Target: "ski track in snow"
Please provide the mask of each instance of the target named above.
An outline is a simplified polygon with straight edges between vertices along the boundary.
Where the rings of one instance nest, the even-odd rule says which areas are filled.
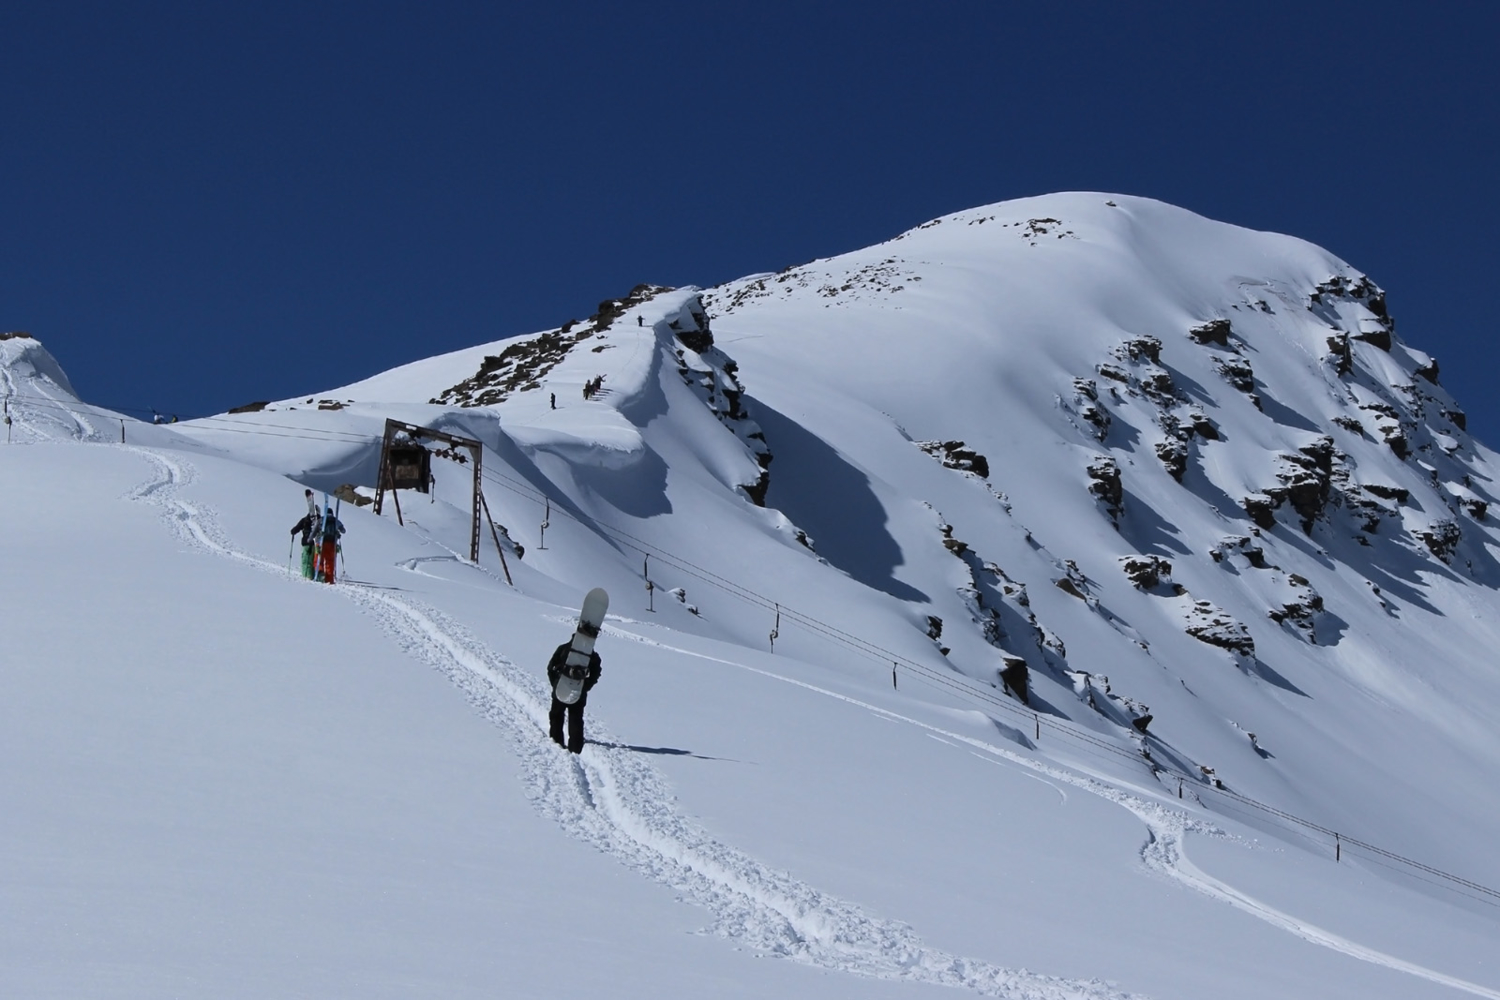
[[[1253,898],[1196,867],[1185,854],[1185,837],[1189,832],[1223,837],[1226,833],[1179,810],[1126,791],[1101,778],[1050,765],[978,739],[950,731],[831,690],[756,667],[673,646],[607,625],[606,630],[620,637],[752,672],[857,706],[889,720],[906,723],[983,751],[975,756],[999,758],[1066,785],[1071,785],[1119,805],[1137,816],[1148,829],[1148,838],[1141,850],[1141,859],[1147,868],[1302,939],[1368,963],[1384,967],[1491,1000],[1500,1000],[1500,991],[1454,977],[1365,946],[1311,924]]]
[[[594,721],[595,740],[578,757],[556,748],[547,734],[548,691],[541,678],[492,651],[460,624],[442,613],[380,590],[344,586],[335,590],[375,618],[410,655],[442,671],[511,742],[527,793],[537,809],[573,835],[708,910],[715,917],[712,933],[765,955],[786,958],[823,969],[879,978],[948,986],[1012,1000],[1129,1000],[1131,996],[1100,980],[1071,980],[954,956],[925,945],[907,924],[868,916],[855,904],[838,899],[721,843],[678,813],[664,777],[635,753],[599,745],[618,741]],[[200,549],[284,577],[287,568],[237,550],[217,526],[212,510],[183,499],[178,492],[196,477],[191,464],[153,449],[125,446],[157,468],[159,476],[130,492],[126,498],[155,505],[178,537]]]

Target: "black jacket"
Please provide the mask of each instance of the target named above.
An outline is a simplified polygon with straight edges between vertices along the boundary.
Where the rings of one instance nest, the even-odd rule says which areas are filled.
[[[555,689],[556,685],[570,649],[571,642],[566,642],[557,647],[549,660],[547,671],[550,686]],[[583,688],[585,696],[598,681],[601,674],[601,661],[597,652],[591,653]]]
[[[311,534],[317,524],[317,519],[312,515],[306,515],[290,529],[290,534],[296,534],[300,531],[302,535],[301,544],[307,546],[312,544]]]

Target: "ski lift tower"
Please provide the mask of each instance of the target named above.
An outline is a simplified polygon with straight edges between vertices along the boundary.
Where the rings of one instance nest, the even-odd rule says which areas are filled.
[[[405,488],[428,494],[431,481],[431,461],[435,456],[462,464],[472,462],[473,487],[470,559],[477,564],[479,558],[481,509],[488,520],[489,514],[481,486],[482,445],[479,441],[387,418],[383,437],[374,509],[376,516],[381,513],[385,491],[391,490],[399,522],[404,525],[396,492]],[[442,442],[446,447],[433,450],[423,446],[425,441]],[[458,449],[467,449],[467,459]],[[503,549],[500,553],[503,564]]]

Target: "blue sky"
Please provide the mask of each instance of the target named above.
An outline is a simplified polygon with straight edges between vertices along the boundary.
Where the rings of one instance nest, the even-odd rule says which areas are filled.
[[[1383,284],[1403,337],[1435,355],[1480,437],[1500,445],[1500,398],[1490,399],[1500,221],[1496,43],[1500,6],[1493,5],[868,3],[649,4],[8,4],[1,7],[0,328],[31,330],[51,348],[90,401],[193,415],[334,386],[418,357],[554,325],[641,281],[704,285],[866,245],[948,211],[1051,190],[1092,189],[1153,196],[1235,224],[1295,234],[1326,246]]]

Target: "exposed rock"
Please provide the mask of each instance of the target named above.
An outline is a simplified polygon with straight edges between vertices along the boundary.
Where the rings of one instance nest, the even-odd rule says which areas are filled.
[[[1210,550],[1209,554],[1215,563],[1222,563],[1226,556],[1237,554],[1244,558],[1252,568],[1263,569],[1271,568],[1265,557],[1264,549],[1248,536],[1226,536]]]
[[[989,467],[987,459],[981,454],[966,447],[963,441],[953,441],[924,441],[914,442],[922,451],[938,460],[944,467],[970,473],[983,478],[989,478]]]
[[[940,525],[940,529],[943,536],[943,545],[951,553],[957,556],[961,556],[970,549],[966,542],[953,538],[953,526],[945,523]]]
[[[1172,570],[1171,562],[1153,555],[1123,556],[1121,563],[1123,571],[1137,589],[1146,590],[1155,590],[1165,582],[1169,582]]]
[[[1097,384],[1092,379],[1074,378],[1073,384],[1078,415],[1092,428],[1092,435],[1096,440],[1103,441],[1107,436],[1113,419],[1099,399]]]
[[[1349,336],[1346,332],[1340,331],[1326,339],[1330,352],[1335,364],[1335,371],[1340,375],[1346,375],[1352,370],[1353,364],[1352,350]]]
[[[1145,373],[1141,376],[1140,385],[1142,392],[1160,405],[1167,406],[1175,402],[1175,386],[1169,373],[1163,370],[1157,369]]]
[[[1191,410],[1187,415],[1187,428],[1189,432],[1207,440],[1218,441],[1221,437],[1216,426],[1201,410]]]
[[[663,286],[639,284],[625,298],[604,300],[583,328],[574,333],[577,320],[571,320],[558,329],[512,342],[498,355],[484,357],[476,374],[450,387],[429,401],[430,403],[473,407],[496,405],[516,392],[539,389],[543,378],[579,343],[605,331],[625,312],[670,289]]]
[[[1182,482],[1187,468],[1189,453],[1189,448],[1184,442],[1174,439],[1169,439],[1157,443],[1154,447],[1155,452],[1162,465],[1175,481]]]
[[[1449,562],[1462,536],[1461,530],[1457,523],[1450,520],[1436,521],[1426,528],[1413,531],[1413,535],[1425,545],[1434,555],[1445,563]]]
[[[1098,373],[1102,376],[1128,385],[1130,381],[1130,376],[1127,371],[1115,365],[1106,363],[1102,363],[1097,366]]]
[[[1439,384],[1439,367],[1438,362],[1434,359],[1429,359],[1426,363],[1418,366],[1414,371],[1414,375],[1422,378],[1435,385]]]
[[[1407,504],[1410,498],[1409,490],[1396,486],[1377,483],[1362,483],[1359,487],[1372,495],[1389,500],[1394,500],[1399,504]]]
[[[1207,345],[1214,345],[1227,348],[1231,346],[1229,338],[1232,332],[1231,320],[1219,318],[1189,329],[1188,336],[1198,344]]]
[[[1299,515],[1305,533],[1310,533],[1313,522],[1322,515],[1330,497],[1330,481],[1335,453],[1332,438],[1323,437],[1293,453],[1283,454],[1280,458],[1288,470],[1277,474],[1284,486],[1287,498]]]
[[[1143,359],[1153,364],[1159,364],[1162,341],[1156,337],[1146,335],[1127,340],[1122,344],[1120,349],[1121,355],[1136,363],[1142,363]]]
[[[270,403],[270,401],[256,401],[231,408],[226,413],[231,414],[250,413],[263,411]]]
[[[0,332],[0,341],[15,339],[34,339],[28,331],[16,331]]]
[[[1333,308],[1340,301],[1360,304],[1370,313],[1370,319],[1361,321],[1359,330],[1349,333],[1352,337],[1387,351],[1391,349],[1395,322],[1388,314],[1384,292],[1366,276],[1361,275],[1356,281],[1342,275],[1335,275],[1316,286],[1310,297],[1310,306],[1316,314],[1331,322],[1338,323],[1338,314]]]
[[[1189,624],[1185,628],[1186,633],[1204,643],[1226,649],[1246,657],[1253,657],[1255,653],[1255,644],[1246,626],[1210,602],[1201,600],[1194,603],[1188,613]]]
[[[743,405],[744,388],[737,377],[738,365],[714,345],[708,317],[702,306],[701,299],[694,298],[685,305],[686,316],[680,315],[668,324],[681,346],[675,350],[679,377],[698,394],[712,414],[740,439],[760,467],[760,474],[755,481],[738,484],[746,497],[757,506],[764,506],[770,479],[769,470],[773,457],[763,432]]]
[[[1269,530],[1275,527],[1276,523],[1274,512],[1278,502],[1270,496],[1264,493],[1249,495],[1241,500],[1242,504],[1247,514],[1256,525],[1262,529]]]
[[[1090,603],[1091,600],[1087,592],[1087,580],[1085,576],[1073,560],[1065,560],[1064,565],[1065,575],[1054,582],[1057,587],[1070,595]]]
[[[1086,472],[1092,481],[1088,490],[1094,497],[1103,503],[1112,520],[1117,521],[1123,507],[1123,487],[1118,464],[1114,458],[1109,456],[1100,456],[1087,467]]]
[[[1244,393],[1253,393],[1255,386],[1254,376],[1251,364],[1248,360],[1241,358],[1215,358],[1215,366],[1223,378],[1233,387]]]
[[[1324,599],[1313,589],[1307,579],[1296,574],[1291,574],[1287,582],[1298,592],[1298,596],[1267,612],[1267,616],[1273,621],[1291,626],[1309,642],[1316,644],[1316,634],[1315,630],[1317,614],[1324,610]]]
[[[1004,665],[999,671],[1002,688],[1016,697],[1024,704],[1029,704],[1029,669],[1026,662],[1023,658],[1011,655],[1003,655],[1002,660]]]

